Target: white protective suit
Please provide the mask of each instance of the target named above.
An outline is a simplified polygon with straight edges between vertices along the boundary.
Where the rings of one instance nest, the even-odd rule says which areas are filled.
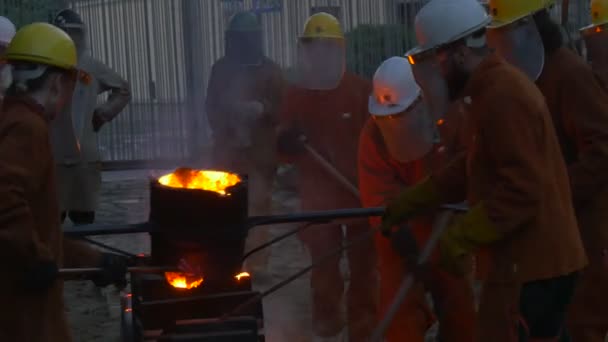
[[[80,77],[75,89],[71,104],[53,123],[51,134],[54,157],[57,164],[58,187],[61,207],[62,211],[75,211],[92,212],[96,210],[101,180],[100,156],[98,147],[97,134],[94,130],[93,121],[95,113],[106,123],[115,118],[125,107],[131,99],[129,83],[108,67],[85,52],[79,57],[78,68],[87,74]],[[98,105],[98,95],[107,91],[111,92],[106,103]]]

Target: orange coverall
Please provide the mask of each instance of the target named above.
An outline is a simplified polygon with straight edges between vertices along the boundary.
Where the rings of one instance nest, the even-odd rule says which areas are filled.
[[[347,71],[336,90],[311,90],[290,86],[284,95],[280,118],[280,131],[284,132],[297,127],[307,138],[309,144],[353,184],[357,185],[357,143],[360,132],[368,116],[367,103],[371,88],[371,83]],[[376,317],[376,268],[373,241],[361,244],[347,250],[350,281],[346,295],[349,341],[367,341],[375,325]],[[304,151],[301,155],[282,155],[283,160],[294,162],[298,170],[298,189],[303,211],[330,210],[359,207],[360,201],[319,164],[311,155]],[[345,281],[340,271],[340,258],[338,257],[312,270],[311,285],[313,300],[313,330],[318,336],[331,337],[340,332],[345,324],[341,309],[341,301],[345,285]],[[299,236],[308,249],[313,260],[341,246],[344,240],[341,224],[336,223],[314,226],[304,230]],[[346,221],[346,239],[352,239],[370,228],[366,219]]]
[[[466,277],[455,277],[437,267],[438,250],[432,256],[429,276],[425,282],[418,282],[413,289],[390,326],[386,336],[388,342],[408,341],[415,342],[423,342],[428,328],[435,322],[435,316],[427,301],[425,294],[426,290],[430,291],[440,323],[440,335],[442,340],[469,342],[473,340],[475,317],[474,299],[471,285]],[[435,146],[434,150],[423,159],[407,163],[402,163],[391,158],[384,142],[380,131],[373,119],[369,119],[360,136],[358,164],[361,199],[364,207],[384,206],[397,196],[403,189],[420,181],[433,170],[445,163],[449,156],[462,149],[461,145],[463,122],[458,106],[453,106],[441,128],[444,145]],[[376,246],[380,276],[380,301],[379,314],[383,317],[404,278],[409,272],[403,260],[394,250],[389,239],[377,233]],[[429,217],[412,221],[408,224],[421,250],[426,243],[431,233],[432,218]],[[370,218],[371,226],[380,225],[380,217]]]

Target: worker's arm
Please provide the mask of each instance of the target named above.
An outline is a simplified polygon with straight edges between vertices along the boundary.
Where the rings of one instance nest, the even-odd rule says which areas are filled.
[[[37,232],[35,219],[27,198],[27,194],[40,188],[41,182],[53,166],[50,154],[50,147],[47,154],[40,151],[41,147],[48,146],[48,138],[45,123],[39,118],[30,113],[26,113],[27,117],[4,126],[0,134],[0,189],[0,258],[11,261],[6,263],[7,267],[13,267],[17,270],[29,268],[42,260],[54,262],[52,252],[41,242]]]
[[[479,216],[487,216],[487,220],[499,234],[503,236],[519,229],[524,226],[536,216],[540,209],[540,198],[542,194],[542,185],[547,174],[542,171],[547,167],[543,162],[546,158],[546,136],[554,133],[545,129],[542,121],[549,118],[541,118],[542,114],[530,112],[530,108],[518,98],[508,97],[502,103],[510,104],[498,106],[491,104],[480,120],[480,130],[471,149],[477,148],[485,150],[479,154],[488,159],[481,161],[488,164],[498,181],[492,185],[492,190],[481,199],[483,207],[473,205],[471,212],[477,206]]]
[[[223,75],[222,69],[220,64],[220,60],[213,65],[208,83],[205,104],[205,109],[207,116],[208,122],[213,133],[216,138],[222,136],[227,138],[229,127],[229,122],[231,122],[231,110],[224,100],[229,97],[224,94],[224,80],[226,75]]]
[[[388,162],[375,139],[374,133],[379,133],[373,122],[369,122],[362,131],[359,139],[358,158],[358,170],[359,188],[362,206],[365,207],[380,207],[385,206],[397,196],[405,187],[395,170]],[[378,226],[382,220],[378,217],[371,217],[370,222],[373,227]]]
[[[577,161],[569,165],[569,175],[573,199],[576,206],[581,206],[597,192],[608,186],[608,95],[596,80],[590,69],[585,72],[577,73],[568,79],[561,95],[562,103],[567,122],[565,124],[566,130],[578,143],[578,156]]]
[[[270,75],[270,79],[264,86],[266,87],[264,99],[261,100],[264,107],[264,115],[275,123],[279,120],[278,116],[282,101],[284,89],[284,82],[280,66],[269,60],[267,68],[268,68]]]
[[[99,91],[102,93],[108,91],[110,92],[107,101],[96,109],[95,112],[104,122],[109,122],[115,118],[127,105],[131,99],[131,92],[129,83],[121,76],[113,70],[104,64],[98,61],[93,61],[93,66],[92,70],[93,76],[99,83],[100,87]]]

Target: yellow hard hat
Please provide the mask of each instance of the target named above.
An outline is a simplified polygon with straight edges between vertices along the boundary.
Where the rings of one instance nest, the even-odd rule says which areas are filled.
[[[77,62],[77,52],[73,41],[64,31],[52,25],[45,23],[32,23],[18,30],[8,47],[5,53],[5,59],[9,61],[20,61],[56,67],[63,69],[75,69]]]
[[[608,0],[591,0],[590,9],[591,7],[591,21],[593,25],[600,25],[608,23]]]
[[[487,26],[490,28],[498,28],[512,23],[518,20],[533,14],[539,11],[550,7],[555,4],[555,0],[488,0],[489,13],[492,18],[492,22]]]
[[[306,21],[301,39],[327,38],[328,39],[344,39],[344,35],[338,19],[332,15],[327,13],[322,12],[313,15]]]

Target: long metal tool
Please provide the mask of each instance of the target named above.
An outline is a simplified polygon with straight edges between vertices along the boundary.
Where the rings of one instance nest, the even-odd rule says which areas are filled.
[[[59,270],[59,276],[78,276],[96,274],[104,271],[102,268],[63,268]],[[177,267],[129,267],[128,270],[129,273],[162,273],[166,272],[177,271]]]
[[[350,192],[357,198],[360,198],[360,194],[356,186],[354,185],[343,175],[330,163],[319,153],[307,143],[303,143],[303,145],[306,150],[319,164],[339,182]]]
[[[385,334],[412,287],[416,279],[415,278],[414,273],[410,273],[402,282],[398,291],[392,303],[384,317],[372,335],[371,342],[382,342]],[[454,213],[450,211],[444,211],[439,214],[435,220],[433,231],[431,236],[418,258],[417,265],[419,267],[423,267],[435,248],[441,235],[447,227],[448,224]]]

